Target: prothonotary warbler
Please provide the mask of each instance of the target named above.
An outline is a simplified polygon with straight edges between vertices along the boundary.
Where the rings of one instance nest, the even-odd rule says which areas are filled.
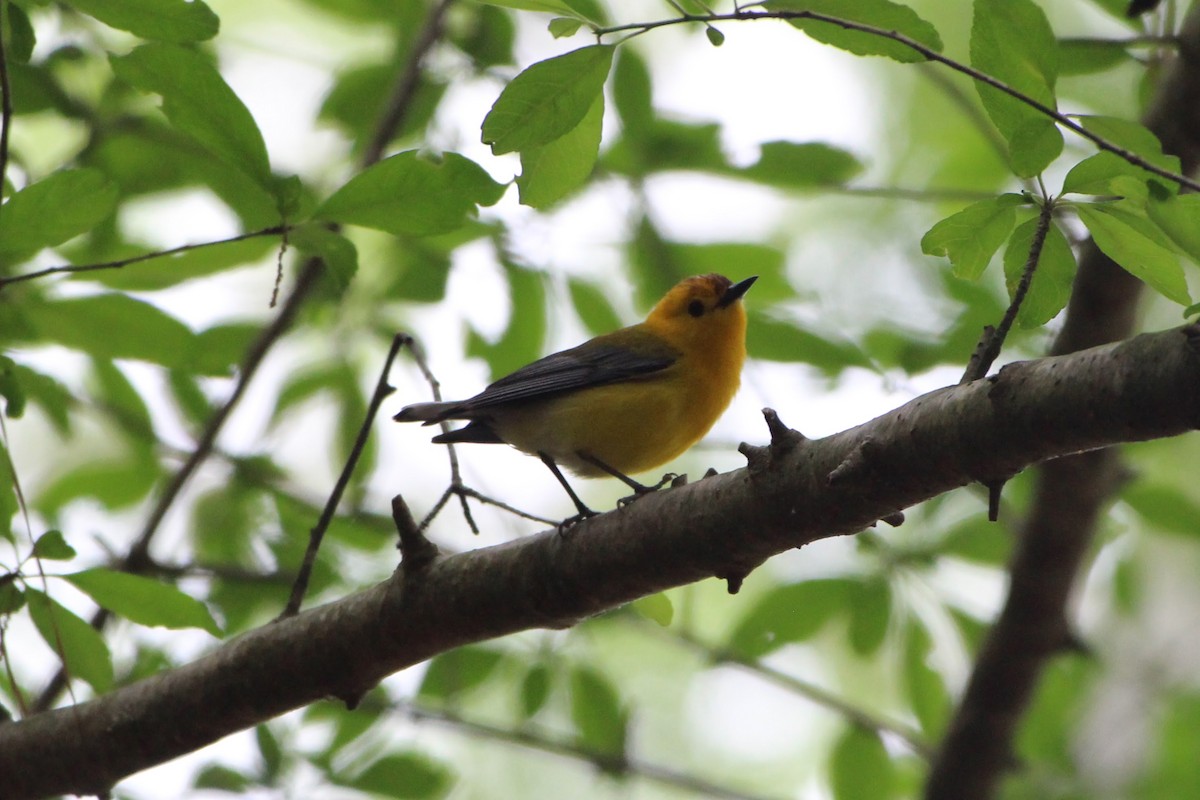
[[[587,477],[610,475],[620,478],[640,494],[652,490],[626,476],[658,467],[688,449],[712,427],[736,393],[745,356],[746,313],[740,300],[758,276],[735,283],[718,274],[689,277],[676,285],[657,303],[644,322],[593,338],[574,348],[546,356],[500,379],[469,400],[410,404],[393,417],[398,421],[421,421],[428,425],[448,420],[469,420],[466,426],[432,438],[435,443],[506,443],[541,458],[570,495],[579,513],[570,522],[593,515],[562,476],[560,466]]]

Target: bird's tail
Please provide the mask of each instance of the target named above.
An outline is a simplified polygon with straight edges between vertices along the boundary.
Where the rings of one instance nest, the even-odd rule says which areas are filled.
[[[445,420],[460,403],[454,402],[427,402],[409,405],[403,408],[392,419],[396,421],[403,422],[420,421],[428,425]]]

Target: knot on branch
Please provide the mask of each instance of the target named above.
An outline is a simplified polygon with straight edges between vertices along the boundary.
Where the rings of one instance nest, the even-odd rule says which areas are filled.
[[[768,446],[757,446],[742,442],[737,449],[747,458],[747,467],[752,475],[761,473],[769,468],[774,460],[785,455],[804,442],[809,440],[805,435],[785,425],[774,410],[770,408],[764,408],[762,412],[770,434],[771,440]]]
[[[392,498],[392,514],[399,536],[398,547],[401,553],[401,568],[406,576],[410,576],[428,567],[438,556],[438,548],[427,539],[413,518],[409,508],[400,494]]]
[[[872,437],[868,436],[861,440],[839,465],[829,472],[826,478],[828,485],[833,486],[845,483],[850,480],[860,478],[874,471],[877,465],[879,455],[882,451],[882,447]]]

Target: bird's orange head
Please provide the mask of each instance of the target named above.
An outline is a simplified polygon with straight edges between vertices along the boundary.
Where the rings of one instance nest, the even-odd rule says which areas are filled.
[[[745,355],[746,314],[741,299],[757,278],[752,276],[735,284],[718,273],[686,278],[673,287],[655,306],[643,324],[644,328],[659,336],[679,352],[738,375]]]

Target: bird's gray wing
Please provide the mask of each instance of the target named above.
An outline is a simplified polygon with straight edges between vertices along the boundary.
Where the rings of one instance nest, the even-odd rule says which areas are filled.
[[[563,392],[579,390],[626,380],[645,378],[672,365],[678,359],[678,352],[666,344],[639,348],[648,352],[634,352],[626,347],[587,343],[578,347],[550,355],[521,368],[489,385],[484,391],[448,410],[440,419],[472,417],[503,404],[544,399]]]

